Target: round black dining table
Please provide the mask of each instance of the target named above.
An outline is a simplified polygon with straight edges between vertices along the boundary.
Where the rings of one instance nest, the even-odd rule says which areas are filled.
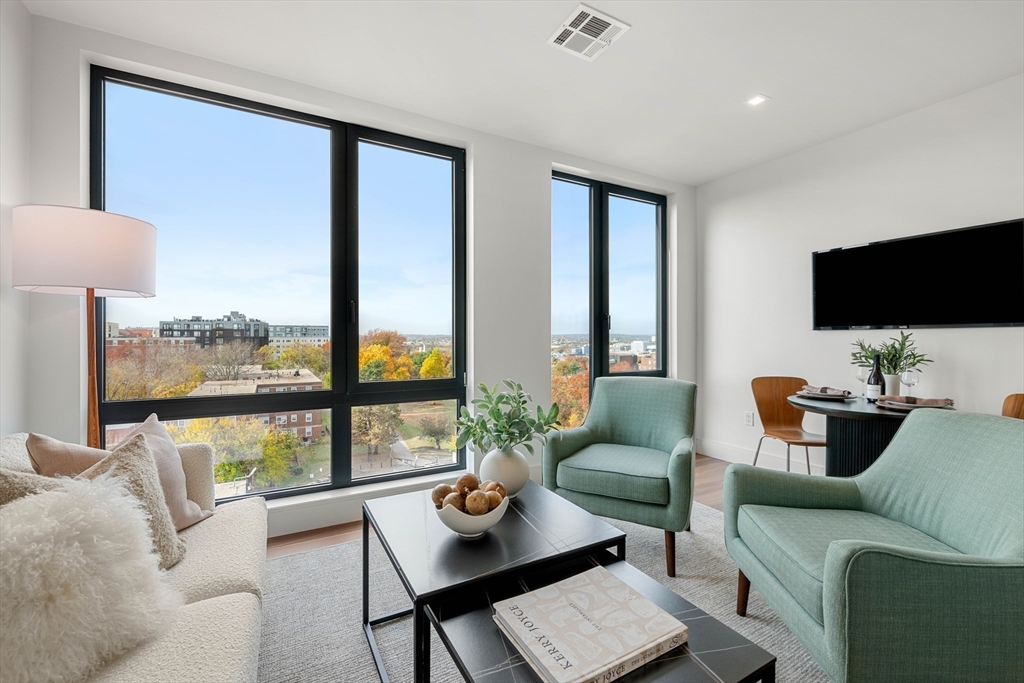
[[[804,411],[826,415],[826,441],[825,476],[847,477],[857,475],[869,467],[885,449],[896,433],[907,413],[881,408],[861,397],[852,397],[843,401],[815,399],[794,395],[787,398],[790,404]]]

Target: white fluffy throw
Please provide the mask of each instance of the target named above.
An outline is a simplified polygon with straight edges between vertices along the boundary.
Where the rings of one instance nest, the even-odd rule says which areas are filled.
[[[59,489],[25,497],[0,507],[0,681],[14,683],[72,682],[84,680],[103,664],[171,626],[182,597],[165,584],[159,568],[146,517],[140,503],[108,476],[91,481],[65,480]]]

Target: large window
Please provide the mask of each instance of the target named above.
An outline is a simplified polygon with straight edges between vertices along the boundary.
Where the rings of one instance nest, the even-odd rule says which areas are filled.
[[[214,447],[218,499],[257,493],[274,496],[464,467],[464,452],[453,449],[454,417],[465,396],[465,162],[463,150],[93,66],[91,157],[91,207],[142,218],[158,226],[157,298],[100,301],[101,419],[106,446],[111,446],[151,413],[157,413],[177,443],[206,442]]]
[[[581,424],[587,412],[593,378],[605,375],[637,375],[666,376],[664,353],[666,338],[666,262],[665,197],[658,195],[555,172],[552,183],[552,401],[559,404],[562,424],[569,427]]]

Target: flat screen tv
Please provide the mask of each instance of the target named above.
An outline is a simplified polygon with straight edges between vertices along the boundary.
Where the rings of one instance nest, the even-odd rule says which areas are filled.
[[[815,330],[1024,326],[1024,219],[1014,220],[817,252],[812,254],[813,306],[813,324]]]

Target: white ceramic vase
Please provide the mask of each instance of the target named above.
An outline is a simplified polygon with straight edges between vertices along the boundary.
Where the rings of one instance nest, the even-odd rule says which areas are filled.
[[[507,452],[495,449],[487,453],[480,463],[479,472],[480,481],[490,480],[502,483],[506,490],[508,498],[515,498],[519,491],[525,486],[529,479],[530,471],[529,460],[520,452],[514,448]]]
[[[900,377],[897,373],[891,375],[887,374],[883,375],[885,382],[885,394],[893,396],[900,396]]]

